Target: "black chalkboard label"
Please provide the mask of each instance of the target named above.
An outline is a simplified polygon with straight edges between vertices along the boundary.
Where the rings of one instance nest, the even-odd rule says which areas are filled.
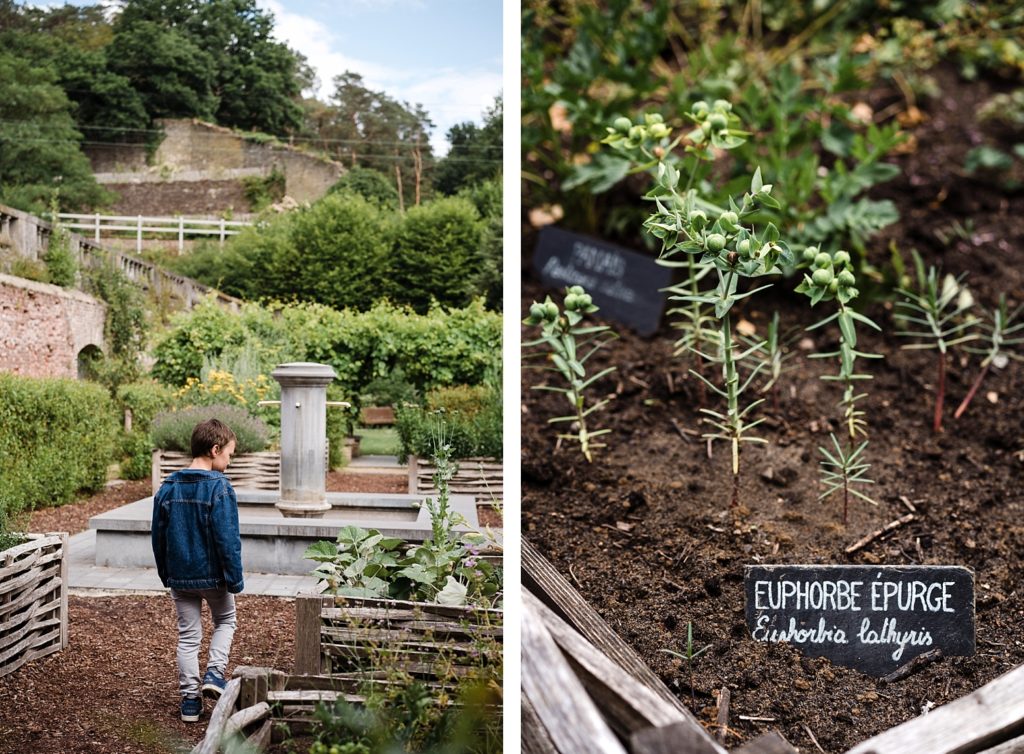
[[[594,238],[547,226],[541,230],[533,257],[533,264],[545,285],[559,289],[572,285],[580,285],[591,295],[594,303],[601,309],[600,316],[626,324],[642,335],[650,335],[657,331],[667,296],[662,290],[671,284],[671,269],[657,264],[655,260],[619,246]]]
[[[967,568],[951,566],[858,566],[774,565],[745,567],[746,620],[752,639],[767,642],[787,642],[809,656],[823,656],[838,664],[876,676],[884,676],[922,653],[938,648],[946,655],[970,656],[975,652],[975,608],[973,575]]]

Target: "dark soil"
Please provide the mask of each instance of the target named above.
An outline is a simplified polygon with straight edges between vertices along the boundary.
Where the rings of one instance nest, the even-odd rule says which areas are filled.
[[[1024,492],[1024,371],[1018,363],[990,375],[968,412],[958,421],[951,416],[978,371],[978,356],[950,358],[944,434],[931,433],[932,391],[936,365],[932,352],[901,351],[888,304],[874,303],[866,312],[884,327],[884,336],[865,332],[857,347],[886,355],[884,360],[859,362],[875,379],[867,385],[872,495],[880,504],[853,503],[845,527],[839,498],[819,502],[818,450],[835,430],[840,388],[818,378],[836,370],[832,361],[807,359],[810,352],[834,349],[835,332],[802,333],[776,401],[767,401],[761,433],[771,444],[744,447],[739,510],[730,512],[731,475],[728,446],[716,444],[711,458],[700,434],[699,391],[683,357],[673,357],[673,333],[667,326],[649,341],[626,333],[593,363],[592,371],[615,364],[618,371],[596,385],[615,400],[595,416],[597,427],[610,427],[609,444],[590,465],[568,444],[558,448],[546,419],[564,413],[561,395],[531,390],[539,372],[523,372],[523,533],[567,576],[610,624],[689,706],[692,698],[687,669],[661,649],[685,650],[688,622],[692,621],[695,644],[712,648],[694,662],[695,713],[709,726],[714,722],[716,690],[731,689],[730,747],[775,728],[802,750],[813,750],[812,733],[825,752],[840,752],[879,732],[965,694],[1024,661],[1020,638]],[[809,660],[785,645],[752,642],[744,621],[743,566],[756,563],[963,564],[976,572],[977,654],[969,658],[947,658],[892,686],[821,659]],[[872,259],[883,265],[890,239],[906,254],[915,246],[928,261],[956,274],[964,272],[977,299],[990,308],[1002,291],[1015,305],[1024,300],[1024,198],[992,183],[957,174],[967,151],[984,138],[972,115],[992,90],[984,83],[962,84],[945,71],[939,75],[944,96],[922,107],[928,119],[915,130],[916,150],[895,158],[903,174],[876,192],[897,202],[903,220],[872,245]],[[779,280],[767,298],[760,296],[741,314],[761,331],[775,309],[785,327],[804,327],[831,313],[792,292],[795,280]],[[904,499],[917,509],[916,520],[850,557],[844,548],[909,511]],[[546,292],[526,273],[523,308]],[[955,220],[968,231],[945,244],[935,232],[952,228]],[[1012,141],[993,141],[1007,151]]]

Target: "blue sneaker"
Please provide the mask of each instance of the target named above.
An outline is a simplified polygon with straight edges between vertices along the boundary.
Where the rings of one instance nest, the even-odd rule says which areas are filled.
[[[204,675],[201,690],[204,696],[212,698],[219,698],[223,692],[226,686],[226,680],[213,669],[208,669]]]
[[[181,720],[187,722],[198,722],[203,710],[203,703],[201,697],[195,696],[186,696],[182,698],[180,710]]]

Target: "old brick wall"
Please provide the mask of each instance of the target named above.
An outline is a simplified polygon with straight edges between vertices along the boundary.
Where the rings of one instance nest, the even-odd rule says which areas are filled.
[[[0,371],[35,377],[76,377],[78,373],[78,356],[87,347],[105,350],[104,331],[106,304],[79,291],[0,274]]]

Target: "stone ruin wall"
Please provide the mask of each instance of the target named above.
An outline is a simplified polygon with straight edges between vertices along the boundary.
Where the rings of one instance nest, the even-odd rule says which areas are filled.
[[[228,210],[247,213],[251,208],[244,195],[244,178],[269,175],[275,167],[285,174],[287,195],[301,203],[320,199],[345,171],[342,164],[304,153],[284,144],[260,143],[243,138],[229,129],[193,120],[161,120],[166,136],[148,164],[144,147],[140,145],[94,146],[85,149],[100,182],[121,195],[121,200],[114,205],[114,213],[132,215],[215,214]]]
[[[104,350],[104,329],[106,306],[103,302],[79,291],[0,274],[0,371],[26,376],[76,378],[78,374],[78,359],[83,350],[92,348]]]

